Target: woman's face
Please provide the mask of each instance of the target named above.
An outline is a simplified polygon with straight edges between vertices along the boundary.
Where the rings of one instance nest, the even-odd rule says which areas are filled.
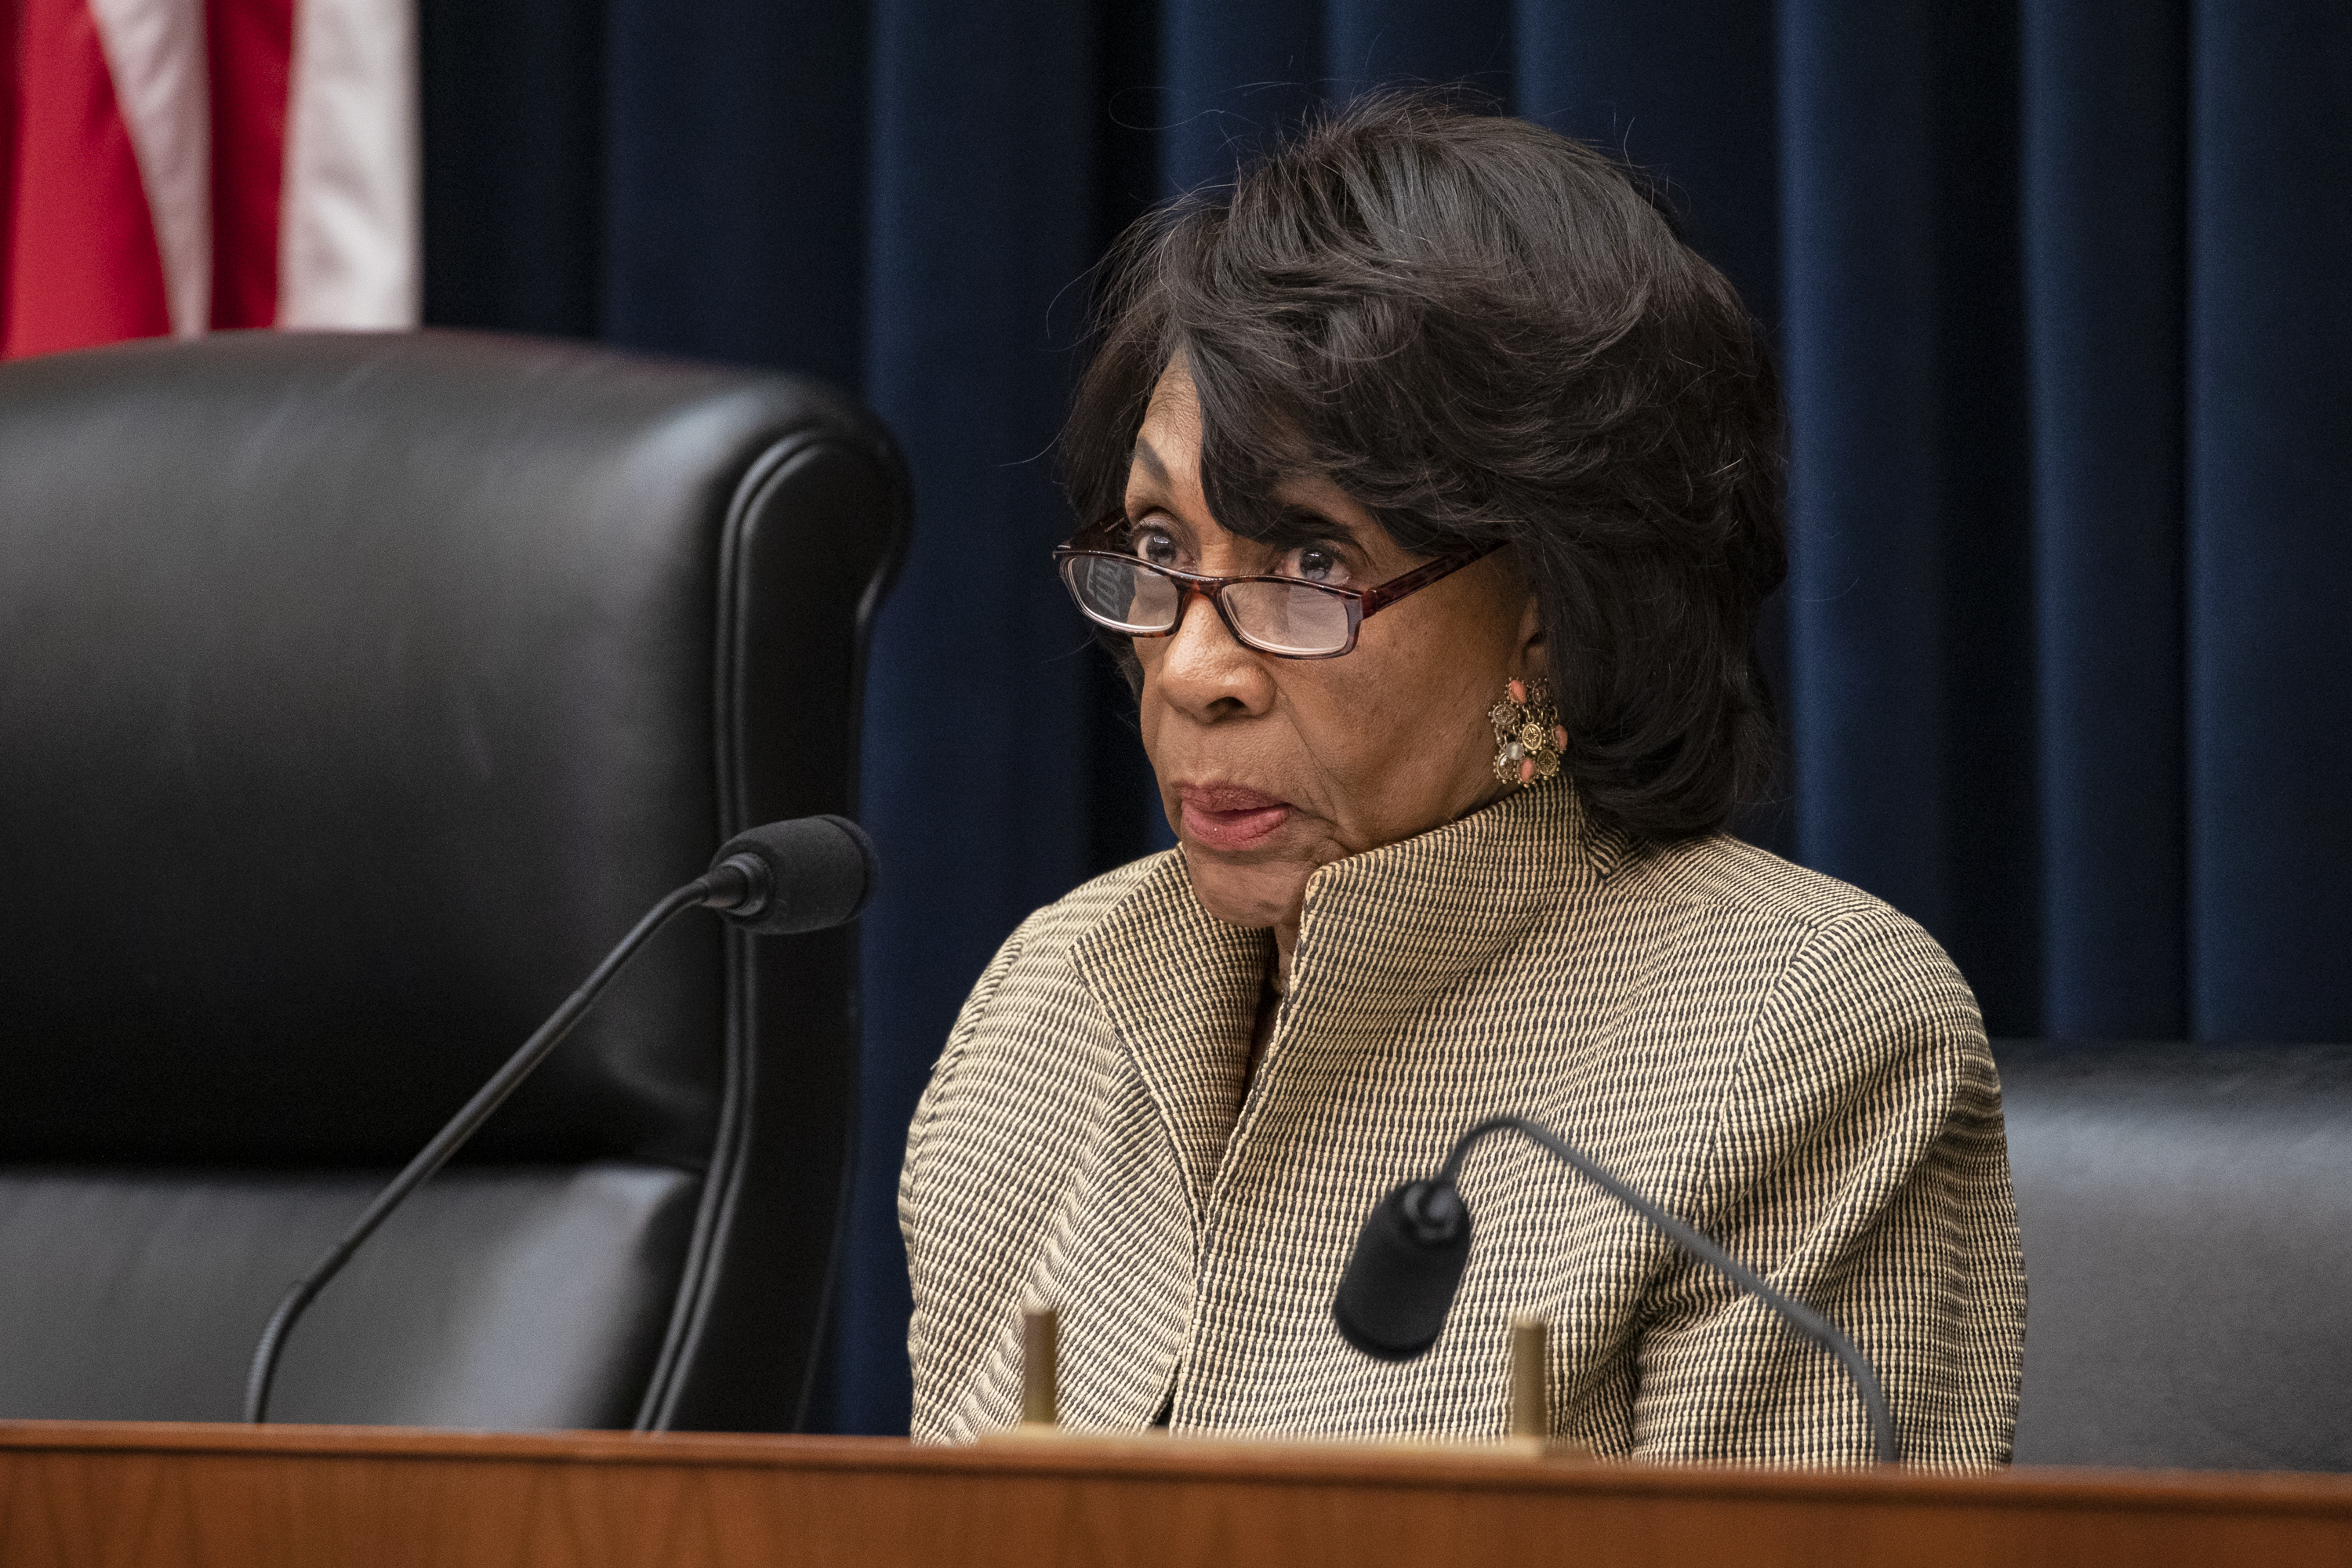
[[[1321,661],[1276,658],[1238,644],[1205,599],[1191,596],[1173,637],[1139,639],[1141,734],[1200,900],[1211,914],[1237,925],[1295,929],[1307,876],[1328,862],[1413,836],[1468,813],[1503,793],[1491,771],[1494,737],[1486,715],[1509,679],[1541,673],[1543,652],[1533,596],[1513,579],[1507,552],[1487,556],[1365,619],[1353,652]],[[1290,574],[1363,590],[1423,563],[1393,542],[1363,508],[1325,480],[1289,483],[1276,499],[1318,520],[1312,542],[1283,550],[1230,534],[1210,517],[1199,474],[1200,422],[1192,380],[1179,363],[1161,375],[1139,431],[1124,500],[1139,552],[1176,568],[1211,575]]]

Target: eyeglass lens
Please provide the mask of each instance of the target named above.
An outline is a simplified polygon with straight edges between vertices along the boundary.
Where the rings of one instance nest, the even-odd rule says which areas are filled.
[[[1309,585],[1253,581],[1232,584],[1223,592],[1223,604],[1244,639],[1268,652],[1296,655],[1325,655],[1346,646],[1350,627],[1346,600]],[[1083,612],[1112,629],[1141,634],[1165,633],[1176,626],[1183,596],[1175,582],[1142,565],[1103,555],[1076,555],[1064,560],[1064,578]]]

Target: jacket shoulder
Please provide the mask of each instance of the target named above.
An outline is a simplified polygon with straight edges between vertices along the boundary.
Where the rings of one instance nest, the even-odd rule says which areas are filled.
[[[992,1026],[992,1016],[1002,1010],[1024,1020],[1066,1014],[1077,982],[1068,959],[1069,950],[1135,888],[1162,868],[1170,851],[1131,862],[1096,878],[1033,912],[1005,939],[965,1000],[919,1100],[911,1125],[900,1190],[902,1223],[912,1225],[927,1142],[942,1109],[953,1096],[969,1063],[1003,1056],[1031,1057],[1040,1038],[1054,1037],[1055,1031],[1026,1026],[1013,1030],[1012,1039]]]
[[[1951,958],[1922,926],[1878,897],[1828,875],[1793,864],[1762,848],[1722,835],[1655,848],[1625,874],[1627,895],[1668,900],[1695,907],[1710,947],[1780,953],[1780,989],[1798,991],[1857,989],[1881,995],[1916,992],[1934,1011],[1950,1013],[1964,1033],[1980,1033],[1973,997]]]
[[[948,1066],[975,1037],[1001,995],[1008,994],[1034,1004],[1039,984],[1056,996],[1075,986],[1077,978],[1069,958],[1071,950],[1141,885],[1164,871],[1180,851],[1170,850],[1139,858],[1090,879],[1057,900],[1034,910],[1007,937],[966,1002],[949,1039],[940,1065]]]
[[[1018,927],[1007,945],[1018,944],[1022,954],[1064,950],[1086,935],[1133,890],[1164,868],[1181,851],[1171,849],[1139,858],[1089,879],[1059,899],[1036,910]]]
[[[1780,921],[1811,931],[1862,919],[1886,918],[1910,923],[1885,900],[1829,875],[1793,863],[1769,851],[1724,834],[1654,847],[1639,860],[1631,879],[1645,884],[1656,895],[1721,906],[1727,910]]]

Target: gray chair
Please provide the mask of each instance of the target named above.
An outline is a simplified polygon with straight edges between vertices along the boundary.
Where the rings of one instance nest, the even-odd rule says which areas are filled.
[[[2029,1284],[2028,1337],[2016,1458],[2020,1463],[2308,1470],[2352,1470],[2352,1047],[1997,1042]]]
[[[773,817],[854,810],[863,648],[908,521],[903,465],[875,419],[813,383],[516,338],[255,333],[110,348],[0,365],[0,1416],[235,1420],[248,1353],[280,1291],[659,895],[697,875],[726,836]],[[392,1219],[294,1332],[277,1386],[276,1418],[464,1426],[790,1428],[801,1422],[815,1363],[851,1142],[856,1044],[853,933],[753,941],[697,912],[662,935],[462,1158]]]

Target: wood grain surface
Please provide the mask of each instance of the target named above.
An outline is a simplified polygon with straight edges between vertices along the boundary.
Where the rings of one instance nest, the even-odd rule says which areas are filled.
[[[1078,1565],[1465,1563],[2345,1564],[2352,1568],[2352,1478],[2023,1470],[1977,1476],[1647,1468],[1456,1450],[1117,1440],[1024,1440],[949,1451],[882,1439],[588,1434],[475,1435],[377,1429],[0,1422],[0,1563],[6,1568],[688,1568],[799,1565]]]

